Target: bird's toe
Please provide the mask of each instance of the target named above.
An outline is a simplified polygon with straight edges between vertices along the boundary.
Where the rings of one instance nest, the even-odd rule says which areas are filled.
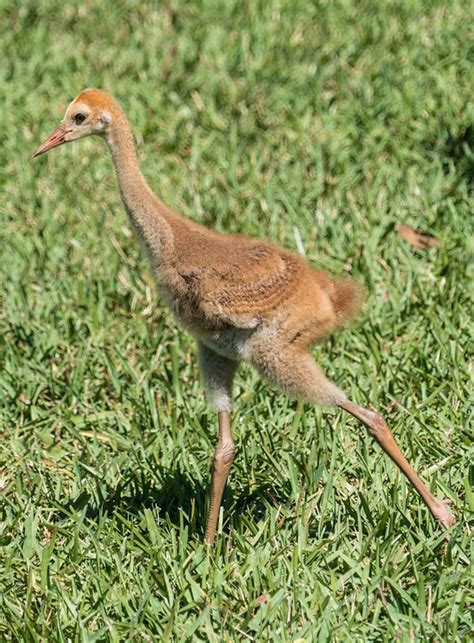
[[[449,500],[441,500],[437,499],[435,508],[433,506],[433,513],[436,520],[442,524],[446,528],[453,526],[456,522],[456,518],[450,511],[447,506],[453,502]]]

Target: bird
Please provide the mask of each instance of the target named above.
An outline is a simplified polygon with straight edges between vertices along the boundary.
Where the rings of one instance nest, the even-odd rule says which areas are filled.
[[[204,539],[210,545],[214,544],[223,491],[236,453],[231,427],[232,386],[239,363],[249,363],[265,380],[291,397],[317,405],[341,408],[362,423],[369,433],[407,478],[421,497],[436,521],[448,529],[456,520],[448,508],[449,500],[435,498],[401,451],[384,418],[379,412],[356,404],[336,384],[329,380],[310,352],[312,346],[346,324],[360,312],[365,298],[365,289],[352,277],[335,275],[311,267],[300,255],[283,249],[266,240],[235,234],[222,234],[176,213],[164,204],[149,186],[139,167],[133,135],[126,115],[114,99],[103,90],[90,88],[82,91],[68,106],[59,126],[33,153],[33,158],[68,142],[94,135],[105,140],[110,151],[124,208],[148,253],[159,294],[179,324],[196,339],[199,369],[209,403],[217,414],[217,443],[212,464],[210,493]]]

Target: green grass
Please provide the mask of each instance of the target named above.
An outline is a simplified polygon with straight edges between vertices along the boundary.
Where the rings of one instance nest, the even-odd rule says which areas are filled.
[[[469,640],[472,630],[469,514],[474,505],[468,397],[470,318],[468,258],[472,251],[473,89],[470,6],[466,1],[333,2],[233,0],[193,2],[1,2],[1,130],[0,401],[0,639],[37,641],[247,641]],[[302,407],[266,386],[249,368],[242,368],[237,379],[234,425],[238,453],[225,496],[223,522],[214,552],[202,545],[204,511],[217,425],[199,385],[193,342],[176,327],[156,295],[148,264],[123,211],[106,147],[96,139],[72,144],[30,163],[29,154],[58,123],[69,98],[88,86],[104,87],[122,103],[136,132],[144,173],[166,203],[197,221],[223,231],[265,236],[290,249],[302,249],[313,265],[356,275],[369,287],[368,303],[359,322],[314,350],[321,365],[356,401],[384,410],[402,448],[436,494],[452,498],[459,522],[445,538],[418,497],[358,424],[340,412]],[[394,232],[400,221],[432,232],[441,242],[427,252],[415,251]]]

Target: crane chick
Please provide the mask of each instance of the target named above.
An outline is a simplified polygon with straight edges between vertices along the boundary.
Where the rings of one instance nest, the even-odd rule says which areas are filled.
[[[279,248],[267,241],[238,235],[224,235],[208,229],[173,212],[154,194],[140,171],[132,135],[126,116],[109,95],[99,89],[86,89],[71,102],[59,127],[34,151],[33,158],[65,143],[92,135],[100,136],[108,143],[126,211],[148,251],[160,293],[180,324],[194,336],[197,342],[200,369],[209,400],[218,415],[219,438],[214,457],[210,499],[205,538],[210,544],[214,541],[222,494],[236,452],[230,425],[233,378],[240,362],[248,362],[265,378],[291,396],[316,404],[336,406],[345,410],[364,424],[372,436],[411,482],[436,520],[447,528],[456,522],[444,501],[434,497],[402,454],[383,417],[377,412],[360,406],[351,401],[343,391],[326,377],[309,352],[311,346],[343,325],[358,313],[363,301],[364,289],[352,279],[337,277],[311,267],[297,255]]]

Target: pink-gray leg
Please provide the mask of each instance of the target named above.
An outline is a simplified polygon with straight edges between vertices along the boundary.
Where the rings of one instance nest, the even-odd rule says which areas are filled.
[[[447,507],[447,501],[434,497],[411,466],[399,448],[383,417],[378,413],[359,406],[348,400],[337,403],[342,408],[361,421],[368,429],[371,435],[395,463],[413,485],[421,497],[436,520],[440,522],[443,526],[447,528],[453,525],[456,520]]]
[[[254,364],[262,374],[292,395],[316,403],[327,405],[336,405],[345,410],[362,422],[368,429],[370,433],[413,485],[424,501],[435,519],[447,528],[453,525],[456,520],[447,507],[447,502],[434,497],[416,473],[400,450],[383,417],[377,413],[359,406],[347,399],[346,395],[334,384],[327,379],[316,364],[310,354],[286,347],[284,351],[280,346],[272,352],[263,349],[257,356]]]
[[[222,411],[218,413],[219,433],[219,438],[217,448],[214,456],[209,510],[205,535],[205,541],[210,544],[214,542],[221,502],[223,492],[231,466],[235,456],[236,449],[232,437],[230,425],[230,415],[228,411]]]
[[[235,456],[236,449],[232,437],[230,423],[230,412],[232,400],[232,382],[239,363],[219,354],[201,342],[198,342],[199,365],[209,402],[218,414],[219,438],[214,458],[211,484],[210,503],[205,534],[205,539],[210,545],[214,542],[222,495],[231,466]]]

